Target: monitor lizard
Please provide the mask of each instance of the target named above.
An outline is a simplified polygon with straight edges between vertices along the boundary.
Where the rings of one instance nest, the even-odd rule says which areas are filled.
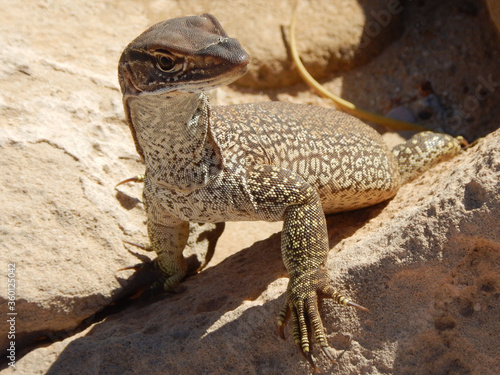
[[[458,154],[462,148],[460,140],[447,135],[428,132],[420,133],[391,151],[377,132],[357,118],[342,112],[326,108],[280,102],[269,102],[211,107],[206,92],[217,87],[231,83],[244,74],[250,58],[237,40],[229,37],[213,15],[204,15],[176,18],[157,23],[134,40],[124,49],[119,62],[118,74],[126,117],[138,152],[145,162],[143,200],[147,214],[147,229],[151,248],[158,255],[153,264],[161,270],[162,277],[154,286],[173,292],[189,271],[182,254],[187,240],[189,222],[216,222],[254,220],[283,221],[281,244],[282,258],[290,277],[284,306],[278,316],[278,330],[284,339],[284,326],[291,319],[294,339],[300,350],[315,369],[311,343],[312,335],[327,357],[334,362],[334,352],[329,346],[318,308],[318,296],[332,298],[340,304],[366,309],[345,297],[333,287],[325,268],[329,246],[325,215],[370,206],[392,198],[400,186],[438,162]]]

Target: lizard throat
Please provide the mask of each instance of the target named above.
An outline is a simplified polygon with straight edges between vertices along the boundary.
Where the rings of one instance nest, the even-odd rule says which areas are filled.
[[[142,149],[146,166],[146,173],[151,181],[168,188],[191,190],[204,186],[217,176],[222,169],[222,158],[220,150],[214,139],[210,125],[210,107],[207,97],[203,94],[183,94],[181,95],[152,95],[129,97],[127,101],[129,108],[130,117],[138,142]]]

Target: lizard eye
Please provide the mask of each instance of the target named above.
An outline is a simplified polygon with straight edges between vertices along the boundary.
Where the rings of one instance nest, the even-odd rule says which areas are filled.
[[[176,66],[176,63],[173,57],[162,54],[157,54],[156,57],[156,62],[159,69],[165,72],[172,72]]]

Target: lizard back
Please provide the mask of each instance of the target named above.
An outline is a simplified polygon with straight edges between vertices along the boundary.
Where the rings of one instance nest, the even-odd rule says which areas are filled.
[[[265,102],[214,107],[211,112],[212,118],[211,125],[227,167],[231,169],[231,165],[268,164],[291,170],[317,188],[325,213],[331,213],[355,209],[372,205],[392,197],[400,186],[397,164],[394,157],[377,132],[358,119],[344,113],[326,108],[279,102]]]

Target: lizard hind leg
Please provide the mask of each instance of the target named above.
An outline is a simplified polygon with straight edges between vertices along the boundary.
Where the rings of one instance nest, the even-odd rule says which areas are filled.
[[[436,164],[449,159],[455,156],[461,152],[462,146],[466,146],[466,141],[461,137],[455,138],[449,135],[427,131],[425,132],[417,133],[404,143],[394,147],[392,151],[398,163],[401,183],[406,183],[411,181]]]

